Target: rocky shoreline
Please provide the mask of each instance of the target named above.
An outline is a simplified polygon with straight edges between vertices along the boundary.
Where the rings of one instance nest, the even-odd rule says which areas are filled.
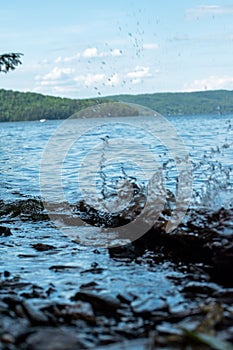
[[[47,268],[60,279],[68,271],[72,280],[72,273],[80,277],[89,275],[88,283],[80,283],[79,287],[74,287],[70,282],[70,294],[64,297],[60,296],[63,292],[52,282],[46,286],[25,280],[24,273],[13,275],[11,271],[3,270],[0,277],[0,350],[66,350],[83,349],[116,350],[127,349],[131,350],[154,349],[233,349],[233,210],[221,209],[215,212],[190,212],[187,221],[174,232],[168,235],[163,231],[162,226],[151,229],[148,233],[132,244],[124,247],[113,248],[104,254],[109,254],[111,260],[126,269],[133,265],[136,273],[140,274],[140,267],[146,267],[149,293],[137,287],[121,288],[119,282],[119,289],[115,292],[109,287],[104,286],[106,266],[94,262],[88,269],[80,269],[74,264],[52,264]],[[2,220],[0,228],[0,247],[14,246],[11,240],[17,233],[13,226],[19,224],[13,220],[24,220],[26,215],[22,207],[16,214],[11,208]],[[39,241],[32,243],[30,249],[44,259],[50,254],[55,253],[57,248],[51,242]],[[149,287],[155,277],[164,275],[165,280],[172,283],[170,292],[155,294]],[[37,205],[34,209],[30,208],[29,212],[33,213],[33,219],[39,222],[45,218]],[[97,257],[104,253],[96,249],[92,251]],[[121,279],[120,274],[112,277],[112,281]],[[159,287],[160,276],[154,283]],[[5,209],[1,206],[2,214]]]
[[[206,210],[192,211],[188,214],[189,219],[185,224],[181,224],[173,233],[167,234],[162,228],[162,224],[158,227],[154,227],[143,236],[128,246],[114,248],[110,251],[111,257],[129,257],[134,258],[141,255],[146,250],[150,250],[156,253],[157,261],[169,258],[175,262],[200,263],[206,266],[205,270],[210,276],[212,280],[224,286],[233,287],[233,209],[227,210],[223,208],[217,211],[211,212]]]
[[[226,288],[209,281],[209,277],[198,264],[180,265],[176,268],[181,270],[186,269],[186,280],[175,276],[171,277],[178,285],[186,301],[178,307],[172,307],[166,299],[158,298],[156,303],[148,298],[143,298],[138,301],[135,295],[122,292],[115,296],[104,293],[99,288],[96,278],[88,284],[80,287],[79,291],[75,292],[66,304],[53,301],[53,294],[57,292],[53,285],[46,290],[38,285],[23,282],[20,278],[12,277],[6,270],[1,278],[0,287],[0,349],[9,350],[21,349],[40,350],[61,349],[65,350],[76,349],[178,349],[188,344],[192,344],[192,349],[209,349],[199,342],[193,340],[196,334],[206,334],[228,342],[233,340],[233,309],[232,305],[233,293],[233,288]],[[187,301],[195,301],[196,306],[187,307]],[[153,259],[153,256],[148,254],[147,260]],[[61,266],[56,268],[61,270],[66,268]],[[93,274],[99,274],[98,270]]]

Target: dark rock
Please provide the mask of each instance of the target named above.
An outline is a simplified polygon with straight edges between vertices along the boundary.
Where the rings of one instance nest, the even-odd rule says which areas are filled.
[[[36,285],[32,285],[28,288],[27,288],[28,290],[21,293],[21,297],[23,297],[27,299],[36,298],[45,299],[47,296],[46,292],[40,287]]]
[[[22,259],[26,258],[24,259],[31,258],[35,258],[38,256],[34,254],[18,254],[19,259],[20,258],[24,258]]]
[[[95,350],[146,350],[153,349],[153,345],[151,340],[142,338],[144,339],[139,339],[128,341],[123,342],[95,348]]]
[[[4,226],[0,226],[0,236],[4,236],[4,237],[12,235],[10,228]]]
[[[233,288],[223,288],[225,289],[218,290],[213,293],[213,297],[218,299],[219,301],[223,303],[232,304],[233,302]]]
[[[91,282],[83,284],[79,287],[82,289],[88,289],[92,290],[96,288],[98,285],[99,284],[94,281],[91,281]]]
[[[117,296],[117,297],[122,303],[129,304],[134,300],[135,300],[136,297],[133,295],[128,293],[124,293],[124,294],[119,293]]]
[[[51,245],[47,244],[39,243],[35,244],[32,244],[32,246],[35,250],[40,251],[46,251],[55,249],[55,247]]]
[[[4,277],[6,278],[10,277],[10,272],[8,271],[4,271]]]
[[[15,339],[12,335],[8,333],[5,333],[2,335],[0,340],[4,343],[10,344],[14,344],[15,343]]]
[[[108,295],[99,295],[89,292],[84,291],[82,292],[77,292],[74,297],[71,298],[71,300],[78,301],[76,300],[81,300],[90,303],[95,311],[97,311],[107,315],[113,315],[117,313],[117,311],[121,306],[119,299],[113,297]]]
[[[226,286],[233,286],[233,272],[232,268],[233,264],[233,210],[220,209],[219,211],[213,213],[203,210],[194,211],[189,213],[188,221],[182,224],[175,230],[171,233],[165,232],[162,225],[157,224],[141,237],[130,244],[123,246],[109,248],[109,253],[112,258],[123,259],[128,258],[132,260],[142,256],[146,250],[152,251],[165,259],[173,260],[174,262],[203,263],[203,270],[210,274],[212,280]]]
[[[21,304],[24,312],[31,324],[32,325],[48,325],[48,320],[46,316],[38,309],[36,309],[29,303],[25,301],[24,300]]]
[[[152,296],[148,296],[147,298],[143,298],[137,299],[131,303],[131,305],[132,309],[135,314],[145,315],[151,315],[154,311],[159,310],[166,309],[167,307],[167,303],[163,300],[159,299],[155,299],[152,294]]]
[[[211,284],[212,283],[200,282],[189,282],[183,289],[182,291],[185,293],[192,294],[200,294],[210,296],[218,289],[217,285]]]
[[[7,304],[9,308],[9,309],[14,311],[16,306],[16,305],[21,304],[21,298],[20,298],[17,296],[7,295],[9,296],[7,296],[3,298],[3,302]]]
[[[105,270],[102,268],[94,267],[94,268],[86,270],[81,271],[80,273],[83,274],[89,273],[94,274],[100,274]]]
[[[12,218],[16,217],[20,217],[22,221],[23,220],[28,220],[30,219],[34,221],[47,220],[49,219],[48,215],[44,212],[43,202],[35,198],[30,198],[32,199],[20,200],[10,203],[5,203],[1,201],[0,206],[0,215],[5,216],[9,216]]]
[[[79,301],[74,304],[56,304],[43,308],[44,312],[48,315],[49,319],[51,315],[61,322],[70,323],[74,320],[83,320],[89,323],[94,324],[96,323],[95,315],[94,314],[93,309],[90,303],[85,302],[81,301]]]
[[[50,267],[49,266],[49,270],[54,270],[56,272],[62,272],[68,270],[75,269],[79,269],[79,267],[78,266],[70,265],[54,265]]]
[[[67,328],[51,328],[47,328],[39,329],[32,334],[27,337],[26,344],[26,349],[29,350],[73,350],[86,349],[86,347],[81,340],[79,340],[75,332]]]
[[[233,286],[233,242],[230,244],[225,245],[227,246],[221,245],[218,250],[217,248],[215,251],[212,259],[213,263],[214,270],[213,273],[215,278],[221,283],[228,286]]]

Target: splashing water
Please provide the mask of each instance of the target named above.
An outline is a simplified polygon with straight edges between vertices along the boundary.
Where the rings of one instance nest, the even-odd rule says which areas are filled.
[[[194,207],[200,207],[207,208],[210,210],[217,210],[221,208],[229,209],[233,207],[233,165],[230,159],[231,159],[232,148],[233,142],[228,141],[232,138],[231,120],[227,120],[225,131],[226,136],[222,143],[210,148],[210,150],[204,152],[200,161],[193,163],[193,171],[197,173],[197,177],[202,182],[202,186],[194,191],[193,201],[192,202]]]

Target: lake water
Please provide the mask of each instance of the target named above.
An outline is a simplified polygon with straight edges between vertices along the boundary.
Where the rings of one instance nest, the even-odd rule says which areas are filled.
[[[175,136],[166,134],[163,145],[158,137],[164,133],[162,129],[155,134],[150,132],[154,127],[138,117],[139,127],[129,118],[114,119],[115,128],[105,119],[96,121],[89,119],[71,122],[68,129],[62,126],[64,121],[0,123],[0,170],[1,225],[10,227],[13,236],[1,238],[0,272],[6,270],[15,275],[19,275],[24,279],[46,286],[53,283],[60,291],[53,297],[60,300],[69,298],[82,283],[93,281],[92,266],[99,266],[103,269],[96,279],[103,290],[116,294],[120,290],[133,291],[138,294],[168,297],[171,305],[176,306],[184,299],[167,276],[174,274],[173,263],[150,269],[146,263],[139,265],[132,262],[121,262],[110,259],[105,248],[101,248],[97,253],[94,247],[78,245],[56,227],[55,223],[45,220],[40,216],[36,217],[41,193],[40,183],[41,161],[44,154],[44,162],[49,167],[53,161],[62,161],[61,187],[66,201],[70,203],[78,203],[81,195],[97,204],[96,196],[101,195],[103,189],[108,192],[114,191],[114,183],[123,178],[133,179],[141,186],[145,186],[149,183],[146,175],[153,173],[154,169],[160,169],[163,179],[163,186],[173,192],[176,197],[177,175],[177,165],[173,158],[184,151],[189,157],[189,163],[192,167],[192,186],[190,207],[204,207],[213,210],[223,207],[232,208],[233,128],[233,116],[180,116],[167,118],[168,123],[177,134],[176,139],[169,140]],[[44,166],[43,171],[48,171],[47,180],[42,184],[50,196],[50,190],[54,185],[51,169]],[[60,130],[52,149],[52,160],[48,150],[45,157],[44,152],[47,143],[60,125]],[[35,251],[32,245],[41,242],[55,246],[56,250],[41,252]],[[55,265],[66,265],[67,269],[58,278],[51,267]],[[172,300],[171,293],[173,287],[177,292]],[[81,135],[77,140],[77,130]],[[56,201],[56,194],[52,200]],[[175,273],[182,275],[181,271]],[[105,126],[99,127],[99,123]],[[70,139],[72,132],[74,137]]]
[[[66,135],[58,135],[56,148],[52,150],[54,157],[69,140],[71,131],[76,129],[80,132],[81,128],[86,131],[83,137],[74,137],[65,157],[59,159],[62,163],[62,185],[67,199],[71,201],[79,200],[78,179],[78,173],[80,169],[80,163],[86,162],[82,170],[86,177],[85,187],[96,186],[95,178],[97,171],[96,166],[100,167],[101,157],[107,157],[105,160],[107,165],[104,170],[111,180],[122,175],[122,167],[128,176],[133,176],[142,181],[144,177],[143,172],[139,167],[149,147],[151,152],[156,155],[156,161],[162,166],[170,160],[170,164],[166,167],[166,185],[171,186],[175,177],[175,166],[172,162],[174,157],[169,154],[173,145],[168,149],[169,140],[163,144],[152,135],[150,135],[150,125],[145,126],[145,130],[140,130],[135,134],[135,124],[132,128],[132,120],[125,118],[114,119],[115,130],[105,119],[96,121],[104,126],[96,127],[94,123],[88,119],[77,121],[75,128],[71,125],[66,131]],[[1,149],[0,168],[1,166],[0,180],[1,184],[0,193],[1,200],[10,201],[22,198],[40,196],[40,184],[39,179],[42,155],[48,141],[59,125],[63,125],[63,121],[54,120],[45,123],[33,122],[1,123],[0,133],[1,137],[0,143]],[[169,124],[173,125],[178,135],[186,147],[192,164],[193,184],[193,191],[205,191],[208,187],[207,179],[222,181],[224,186],[224,179],[228,172],[232,183],[232,177],[230,171],[233,161],[232,157],[233,129],[232,124],[233,116],[178,116],[167,118]],[[150,172],[150,167],[145,162],[151,162],[151,172],[155,169],[152,157],[146,158],[143,165]],[[116,141],[112,147],[112,153],[107,154],[108,143],[106,136]],[[140,146],[135,149],[139,141]],[[169,134],[165,137],[169,139]],[[175,152],[179,155],[179,150]]]

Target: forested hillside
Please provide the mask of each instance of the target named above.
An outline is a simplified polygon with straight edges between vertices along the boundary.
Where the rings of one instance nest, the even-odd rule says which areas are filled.
[[[74,100],[66,98],[47,96],[41,94],[26,92],[18,92],[9,90],[5,90],[1,89],[0,92],[0,121],[20,121],[46,119],[63,119],[68,117],[74,113],[82,109],[97,103],[95,99]]]
[[[72,99],[50,96],[46,96],[41,94],[26,92],[19,92],[1,89],[0,92],[0,121],[20,121],[46,119],[64,119],[85,108],[101,102],[110,101],[119,101],[139,104],[150,108],[164,115],[177,115],[208,114],[233,114],[233,91],[220,90],[216,91],[209,91],[185,93],[163,93],[132,95],[118,95],[95,99]]]
[[[164,115],[180,115],[203,114],[233,114],[233,91],[221,90],[214,91],[193,92],[189,93],[157,93],[151,94],[129,95],[111,96],[111,99],[117,101],[128,102],[140,104],[148,107]]]

